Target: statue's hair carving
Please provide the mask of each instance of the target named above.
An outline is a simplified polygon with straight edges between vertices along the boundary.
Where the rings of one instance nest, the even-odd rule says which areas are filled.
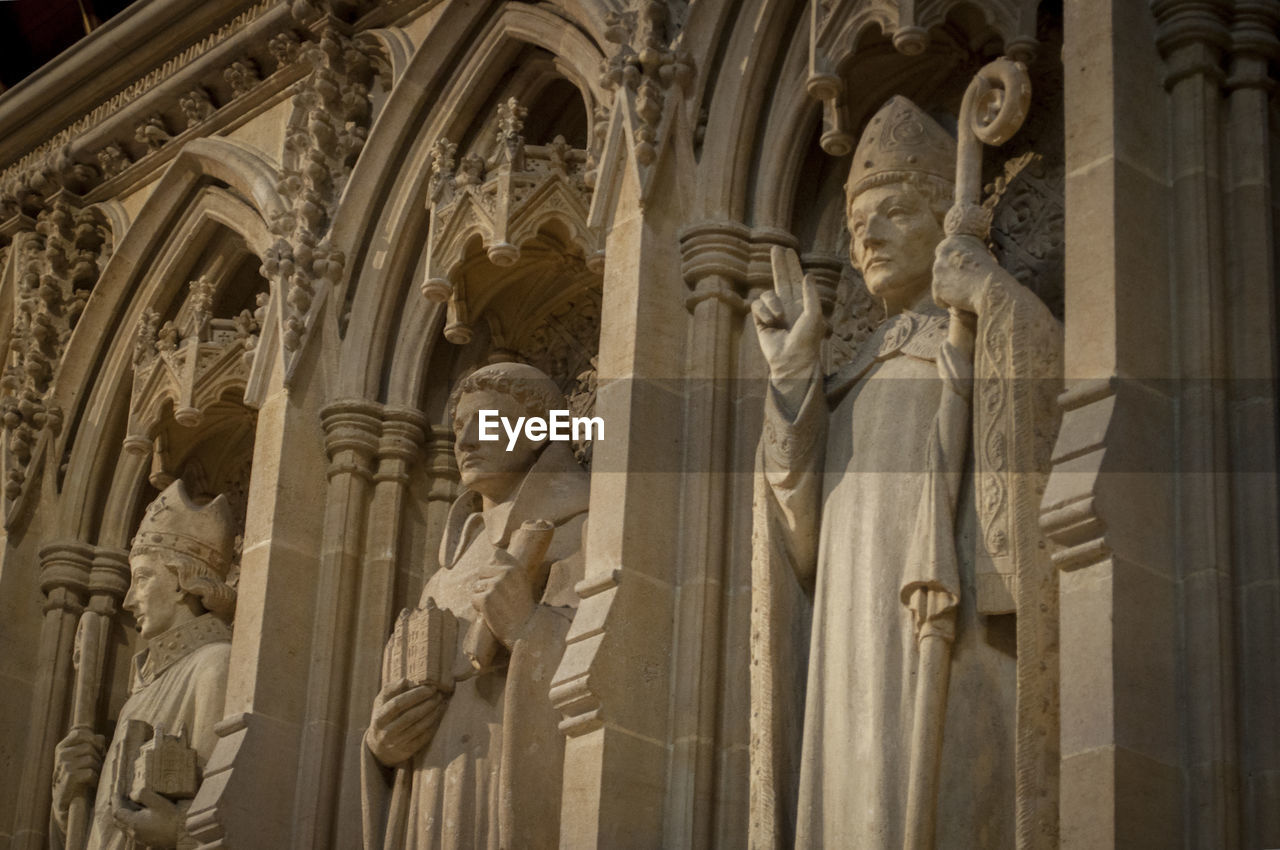
[[[490,391],[505,395],[516,401],[528,416],[548,417],[551,410],[566,408],[567,404],[563,395],[550,378],[533,367],[522,364],[498,364],[479,369],[462,379],[453,390],[449,398],[447,412],[449,421],[453,421],[460,398],[467,393]]]

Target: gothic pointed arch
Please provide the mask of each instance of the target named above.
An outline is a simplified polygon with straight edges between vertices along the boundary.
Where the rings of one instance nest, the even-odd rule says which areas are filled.
[[[557,252],[554,243],[579,245],[575,252],[585,260],[587,240],[581,208],[590,196],[580,182],[597,122],[597,108],[607,96],[596,78],[604,52],[590,35],[591,21],[567,27],[563,17],[543,8],[509,2],[486,15],[459,13],[431,34],[419,48],[387,101],[334,222],[335,239],[351,246],[354,271],[343,300],[343,356],[337,397],[380,395],[395,404],[412,405],[419,401],[427,362],[439,336],[423,341],[435,311],[447,312],[447,306],[425,305],[421,287],[429,279],[423,251],[432,227],[431,188],[441,184],[444,151],[435,144],[442,141],[455,145],[456,166],[469,156],[489,161],[499,154],[497,106],[514,97],[524,109],[537,109],[514,134],[524,136],[529,148],[556,148],[567,167],[567,179],[530,187],[534,194],[543,193],[545,215],[508,217],[517,239],[537,243],[532,256]],[[391,185],[376,185],[388,176],[376,163],[395,156],[404,164]],[[467,261],[469,237],[460,231],[453,265]],[[545,171],[555,152],[534,152],[538,170]],[[371,178],[363,181],[360,168],[368,162]],[[462,231],[475,232],[473,223],[458,222]],[[564,145],[556,147],[556,136],[565,136]],[[460,168],[447,176],[456,183]]]
[[[185,148],[153,189],[104,269],[91,296],[86,318],[70,335],[52,401],[68,413],[57,447],[58,464],[49,489],[58,494],[60,521],[68,534],[83,538],[93,535],[103,520],[102,506],[94,502],[111,491],[122,440],[126,436],[139,338],[135,333],[110,333],[109,328],[145,328],[144,315],[160,316],[156,331],[169,319],[184,319],[192,331],[191,308],[179,316],[191,293],[191,284],[204,276],[211,311],[228,319],[248,309],[250,316],[240,340],[256,337],[264,323],[259,298],[267,285],[258,274],[261,255],[271,243],[265,219],[280,207],[269,179],[270,165],[246,148],[223,140],[202,140]],[[243,397],[244,385],[233,388]]]

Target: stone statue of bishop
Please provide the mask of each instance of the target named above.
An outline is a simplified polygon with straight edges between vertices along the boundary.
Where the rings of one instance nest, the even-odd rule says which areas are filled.
[[[852,259],[872,296],[883,302],[887,318],[849,363],[830,376],[823,373],[819,350],[827,328],[813,281],[804,276],[794,252],[774,248],[774,288],[752,305],[758,337],[769,368],[764,428],[758,459],[753,570],[752,844],[758,846],[889,848],[1014,846],[1017,671],[1014,619],[1019,563],[1009,550],[1009,515],[1028,502],[1033,524],[1039,460],[1011,470],[990,449],[1013,426],[1025,430],[1051,419],[1061,348],[1061,328],[1038,298],[1002,269],[979,238],[944,235],[944,221],[954,199],[956,141],[911,101],[895,96],[871,119],[855,152],[845,194]]]

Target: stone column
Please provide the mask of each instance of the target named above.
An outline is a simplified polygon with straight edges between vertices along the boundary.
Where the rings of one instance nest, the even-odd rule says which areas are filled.
[[[298,792],[293,847],[321,850],[332,845],[342,763],[357,609],[361,603],[360,593],[365,524],[373,483],[373,463],[378,451],[381,428],[380,407],[374,403],[349,399],[328,405],[321,413],[329,462],[320,561],[315,577],[316,594],[311,645],[311,657],[298,776]]]
[[[355,847],[362,841],[361,822],[360,751],[374,696],[380,688],[383,648],[391,629],[400,538],[411,468],[420,457],[423,440],[428,427],[424,415],[412,408],[385,408],[380,411],[381,432],[377,445],[377,467],[372,478],[374,491],[368,501],[368,515],[363,554],[359,574],[359,592],[355,626],[351,644],[350,704],[345,724],[340,790],[337,798],[338,814],[334,846]]]
[[[79,618],[75,641],[74,663],[75,679],[70,714],[70,729],[81,728],[104,735],[110,741],[113,730],[98,723],[98,709],[102,692],[106,650],[111,628],[130,583],[130,570],[127,551],[98,548],[95,553],[90,574],[89,603]],[[88,791],[83,803],[76,803],[68,823],[67,850],[80,850],[87,838],[96,788]]]
[[[729,485],[734,389],[736,327],[747,308],[735,285],[745,279],[750,232],[743,224],[718,222],[692,226],[680,233],[684,281],[694,290],[685,303],[692,315],[689,331],[684,415],[685,483],[680,492],[684,516],[706,518],[698,522],[686,522],[681,531],[682,566],[678,579],[678,604],[675,612],[672,701],[685,708],[672,716],[672,747],[667,782],[666,846],[709,847],[715,839],[716,765],[720,702],[729,683],[723,680],[721,637],[726,588],[725,573],[730,523]]]
[[[39,850],[48,844],[48,814],[51,809],[54,748],[63,735],[73,677],[73,647],[77,625],[88,598],[94,553],[93,547],[79,542],[50,543],[40,550],[40,587],[44,595],[43,618],[38,649],[37,678],[34,684],[22,778],[17,788],[17,816],[11,847],[15,850]]]
[[[1234,613],[1231,542],[1230,457],[1226,401],[1230,372],[1226,349],[1225,258],[1223,234],[1222,125],[1223,50],[1229,45],[1229,3],[1156,0],[1150,5],[1158,23],[1157,44],[1166,64],[1171,113],[1173,201],[1173,324],[1177,354],[1178,434],[1175,453],[1178,476],[1175,555],[1181,597],[1182,667],[1182,700],[1185,727],[1184,758],[1187,785],[1186,838],[1190,847],[1235,847],[1238,841],[1237,729],[1234,704],[1236,665],[1232,636]]]
[[[1242,0],[1236,3],[1227,89],[1228,105],[1225,146],[1228,255],[1225,303],[1229,323],[1227,341],[1230,375],[1227,396],[1232,461],[1231,484],[1235,631],[1239,669],[1240,792],[1242,809],[1242,847],[1280,847],[1280,730],[1275,721],[1276,706],[1280,704],[1280,665],[1275,658],[1280,642],[1280,577],[1274,557],[1280,546],[1276,522],[1278,516],[1275,381],[1276,276],[1272,152],[1269,105],[1275,86],[1267,65],[1280,57],[1280,4],[1272,0]]]

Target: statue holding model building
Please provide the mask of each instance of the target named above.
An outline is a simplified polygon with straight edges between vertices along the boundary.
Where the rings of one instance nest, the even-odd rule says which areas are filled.
[[[194,502],[179,479],[169,486],[147,509],[130,550],[131,583],[122,607],[132,612],[147,648],[135,656],[130,690],[109,745],[90,729],[76,726],[59,744],[55,755],[54,819],[67,847],[119,850],[129,847],[175,848],[186,844],[185,816],[215,742],[214,726],[223,716],[230,652],[231,627],[237,594],[226,582],[234,555],[234,519],[223,495],[203,505]]]
[[[427,580],[417,610],[401,612],[384,654],[383,686],[375,701],[367,735],[363,773],[366,848],[554,846],[558,843],[563,744],[548,692],[577,603],[573,587],[582,577],[581,547],[588,502],[588,479],[566,442],[530,439],[523,431],[508,451],[506,441],[479,439],[480,410],[496,410],[505,418],[542,417],[567,405],[553,381],[531,365],[501,363],[481,368],[461,381],[450,400],[462,492],[450,510],[440,550],[440,569]]]

